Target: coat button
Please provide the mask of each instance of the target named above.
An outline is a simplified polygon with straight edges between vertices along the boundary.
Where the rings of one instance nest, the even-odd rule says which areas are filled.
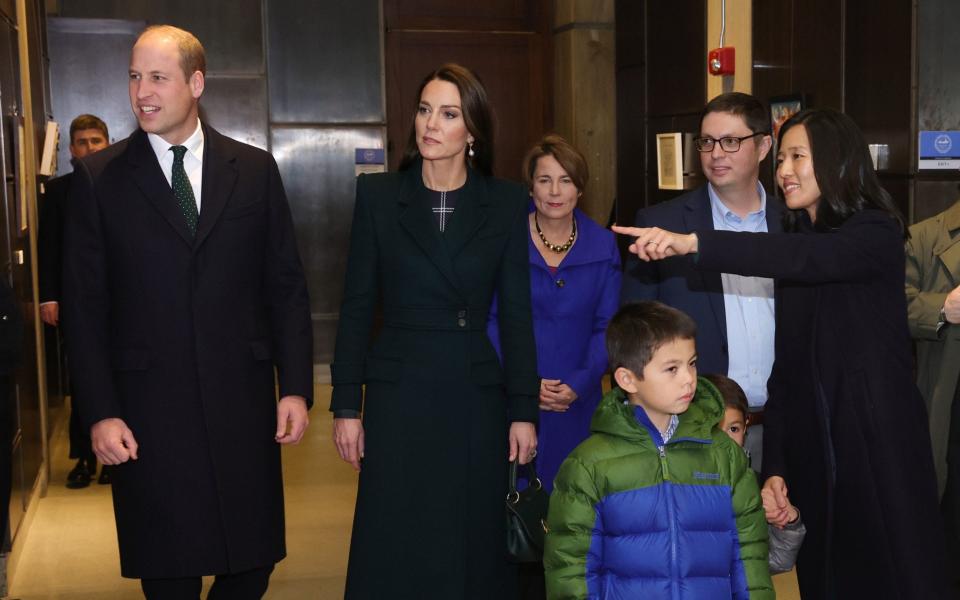
[[[466,321],[464,318],[460,318],[457,322],[458,324],[461,328],[466,326]]]
[[[557,286],[557,287],[562,288],[565,286],[565,282],[563,279],[559,279],[555,282]]]
[[[466,317],[466,310],[461,310],[458,312],[458,316],[461,320],[462,319]]]

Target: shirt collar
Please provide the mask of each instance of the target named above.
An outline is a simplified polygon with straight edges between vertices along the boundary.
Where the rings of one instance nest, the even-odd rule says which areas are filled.
[[[202,161],[202,153],[204,138],[201,123],[198,118],[196,128],[191,136],[181,144],[187,148],[187,152],[194,156],[198,160]],[[158,135],[153,133],[148,133],[147,137],[158,159],[161,161],[166,154],[173,145],[168,142]]]
[[[760,199],[760,208],[756,211],[749,213],[745,219],[741,219],[738,215],[728,208],[722,201],[710,182],[707,185],[708,192],[714,217],[719,217],[722,221],[733,220],[738,222],[752,218],[766,218],[766,206],[767,200],[765,190],[759,180],[756,185]]]

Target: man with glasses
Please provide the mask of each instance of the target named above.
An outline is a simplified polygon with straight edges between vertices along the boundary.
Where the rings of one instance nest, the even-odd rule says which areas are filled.
[[[646,263],[631,254],[626,264],[621,296],[623,301],[658,300],[683,311],[693,317],[697,326],[698,372],[726,374],[743,388],[748,399],[750,432],[745,445],[751,456],[753,468],[759,472],[761,463],[763,409],[767,398],[766,384],[774,361],[774,285],[771,279],[700,271],[694,268],[693,257],[687,256]],[[708,184],[669,201],[640,210],[635,223],[637,227],[660,227],[671,231],[687,233],[707,229],[758,232],[781,232],[782,209],[778,200],[768,198],[759,180],[760,164],[771,150],[768,111],[758,99],[746,94],[734,92],[720,95],[709,102],[701,112],[700,131],[695,143]]]

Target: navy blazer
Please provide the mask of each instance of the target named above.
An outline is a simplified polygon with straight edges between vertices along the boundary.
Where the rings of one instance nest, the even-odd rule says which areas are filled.
[[[626,262],[621,292],[621,302],[644,300],[657,300],[683,311],[692,317],[697,325],[698,371],[705,373],[728,373],[728,352],[725,311],[721,273],[696,270],[693,256],[676,257],[645,263],[631,253]],[[688,233],[714,229],[712,211],[707,185],[673,199],[638,211],[635,223],[637,227],[658,227],[678,233]],[[766,206],[766,219],[769,232],[782,232],[783,207],[780,200],[768,194]]]

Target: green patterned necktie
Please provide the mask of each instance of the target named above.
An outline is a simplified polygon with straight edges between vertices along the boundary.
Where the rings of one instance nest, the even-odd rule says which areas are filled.
[[[198,213],[197,206],[191,183],[185,171],[184,164],[184,156],[187,150],[186,146],[171,146],[174,156],[172,172],[172,187],[177,202],[186,219],[187,226],[191,234],[195,236],[198,220]]]

